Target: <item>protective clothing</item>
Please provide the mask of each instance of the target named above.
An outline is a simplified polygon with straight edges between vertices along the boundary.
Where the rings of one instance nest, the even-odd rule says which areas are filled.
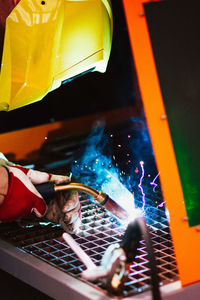
[[[20,0],[6,19],[6,24],[0,78],[0,110],[12,110],[42,99],[47,93],[57,88],[63,83],[70,81],[74,78],[89,71],[94,71],[105,72],[108,62],[111,49],[112,33],[112,17],[111,4],[110,0]]]
[[[9,183],[7,195],[5,197],[3,202],[0,206],[0,221],[6,221],[10,222],[19,219],[27,217],[34,211],[38,217],[42,217],[45,213],[47,209],[47,206],[41,195],[37,191],[31,183],[26,178],[26,174],[28,173],[29,169],[24,168],[20,167],[9,167]]]
[[[81,211],[81,206],[79,200],[78,193],[74,191],[57,192],[50,202],[47,206],[44,200],[33,184],[38,184],[46,182],[49,180],[53,181],[57,184],[60,184],[70,182],[70,178],[66,176],[56,175],[25,168],[21,166],[10,166],[4,163],[5,160],[2,158],[2,165],[8,170],[9,176],[9,180],[8,191],[0,207],[0,221],[9,222],[28,217],[34,211],[37,217],[43,217],[47,220],[61,225],[65,231],[72,233],[77,231],[80,225]],[[13,164],[9,162],[10,165]]]
[[[44,217],[48,220],[57,224],[61,224],[62,228],[66,231],[72,233],[77,233],[80,225],[81,223],[81,206],[79,200],[78,192],[76,191],[58,191],[60,192],[56,192],[54,197],[50,202],[48,206],[48,209]]]

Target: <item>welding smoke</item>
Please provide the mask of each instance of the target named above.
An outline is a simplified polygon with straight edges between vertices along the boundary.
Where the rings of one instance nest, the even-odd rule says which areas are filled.
[[[71,166],[74,177],[81,182],[107,194],[125,209],[129,211],[135,209],[135,207],[144,211],[146,207],[145,204],[145,194],[151,194],[153,187],[155,192],[155,183],[152,187],[152,179],[158,174],[156,167],[151,143],[146,124],[141,118],[133,118],[125,122],[120,123],[115,127],[105,128],[103,123],[97,123],[86,140],[83,147]],[[156,183],[159,182],[157,177]],[[159,190],[157,186],[156,191]]]
[[[81,154],[79,158],[73,162],[72,169],[73,176],[81,182],[94,188],[102,191],[110,196],[114,200],[124,208],[128,207],[129,211],[134,209],[134,198],[132,193],[126,188],[125,177],[123,181],[123,185],[120,179],[120,170],[115,166],[114,166],[112,154],[112,146],[109,142],[109,138],[104,132],[104,127],[98,124],[94,128],[91,133],[87,138],[86,145]]]

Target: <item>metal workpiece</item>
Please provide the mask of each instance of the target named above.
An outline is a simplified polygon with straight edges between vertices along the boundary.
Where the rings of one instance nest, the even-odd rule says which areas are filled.
[[[62,236],[65,241],[71,248],[87,268],[81,273],[81,277],[92,282],[101,281],[106,289],[107,291],[117,290],[121,284],[121,281],[126,274],[125,261],[126,263],[126,255],[123,249],[119,247],[119,244],[111,244],[106,250],[98,267],[91,259],[87,254],[76,242],[69,233],[64,233]]]

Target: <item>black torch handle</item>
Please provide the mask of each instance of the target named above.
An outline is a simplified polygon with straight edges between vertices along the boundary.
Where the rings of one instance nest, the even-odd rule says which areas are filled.
[[[137,249],[139,245],[139,242],[142,236],[140,227],[138,223],[137,219],[131,222],[130,222],[125,232],[121,242],[120,245],[120,247],[124,249],[127,259],[128,264],[134,260],[137,253]]]
[[[54,188],[55,184],[52,182],[48,182],[44,183],[35,185],[35,187],[37,190],[42,196],[47,204],[49,204],[50,200],[54,197],[55,193],[56,193]]]
[[[120,247],[123,248],[127,257],[127,262],[130,263],[134,260],[137,253],[137,249],[139,245],[139,241],[143,238],[145,242],[147,254],[147,258],[149,261],[150,274],[151,278],[152,292],[152,299],[157,300],[161,300],[161,296],[159,288],[159,283],[158,272],[156,264],[156,261],[149,231],[145,221],[142,217],[138,217],[133,221],[129,224],[127,228],[120,244]]]

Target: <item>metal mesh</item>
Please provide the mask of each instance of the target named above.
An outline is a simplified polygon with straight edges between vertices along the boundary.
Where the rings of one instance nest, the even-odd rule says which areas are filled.
[[[0,237],[13,244],[23,251],[35,256],[71,275],[81,279],[81,273],[85,267],[68,245],[63,241],[62,236],[63,230],[57,225],[29,219],[20,223],[4,224],[0,224]],[[106,212],[103,208],[96,204],[86,197],[81,195],[82,209],[82,224],[80,232],[78,236],[73,236],[76,241],[98,266],[105,251],[110,244],[120,242],[125,228],[119,224],[117,220]],[[167,219],[163,210],[157,208],[149,207],[146,218],[150,231],[156,257],[160,282],[161,285],[169,283],[178,279],[175,259]],[[148,265],[147,254],[144,241],[142,240],[138,249],[138,253],[134,262],[130,265],[128,275],[123,285],[119,292],[120,296],[126,296],[135,293],[139,293],[150,288],[150,271]],[[102,289],[104,288],[100,283],[92,283]]]

